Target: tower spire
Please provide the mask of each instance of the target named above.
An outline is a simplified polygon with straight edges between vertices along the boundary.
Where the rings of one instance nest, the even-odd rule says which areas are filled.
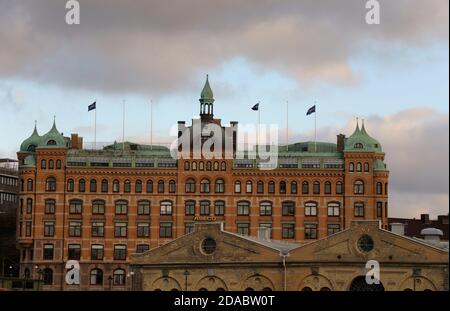
[[[200,116],[203,118],[208,118],[212,119],[213,117],[213,107],[214,99],[212,90],[209,83],[209,76],[207,73],[206,77],[206,81],[201,93],[199,101],[200,101]]]

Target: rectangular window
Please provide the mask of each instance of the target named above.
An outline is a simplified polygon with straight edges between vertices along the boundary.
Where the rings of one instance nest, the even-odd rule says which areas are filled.
[[[147,223],[138,223],[137,226],[137,236],[140,237],[149,237],[149,224]]]
[[[43,255],[43,259],[46,260],[53,260],[54,254],[54,248],[53,244],[44,244]]]
[[[377,202],[376,205],[376,209],[377,217],[380,218],[381,218],[383,213],[382,214],[383,207],[383,203],[381,202]]]
[[[186,202],[185,203],[185,215],[188,216],[195,215],[195,202],[193,201],[188,201]]]
[[[116,215],[126,215],[127,213],[127,202],[125,201],[117,201],[115,205],[115,211]]]
[[[271,216],[272,214],[272,204],[269,202],[264,202],[260,203],[260,215],[263,216]]]
[[[126,260],[127,254],[127,250],[126,245],[115,245],[114,248],[114,260]]]
[[[364,217],[364,203],[355,203],[354,208],[354,216],[357,217]]]
[[[72,237],[80,237],[81,235],[81,230],[82,226],[81,222],[77,221],[75,222],[69,222],[69,236]]]
[[[340,231],[340,224],[328,224],[327,229],[327,234],[330,235],[334,234]]]
[[[305,224],[305,239],[317,239],[317,224]]]
[[[208,201],[204,201],[200,202],[200,215],[210,215],[210,202]]]
[[[55,200],[46,200],[45,203],[45,214],[54,214],[55,212],[55,206],[56,204]]]
[[[172,203],[170,202],[161,202],[160,207],[160,214],[163,215],[172,215]]]
[[[170,222],[161,222],[160,225],[160,237],[163,238],[171,238],[172,236],[172,223]]]
[[[225,208],[225,203],[222,201],[216,201],[215,204],[215,215],[218,216],[223,216],[225,211],[224,212]]]
[[[139,202],[138,203],[138,215],[149,215],[150,213],[150,202],[148,201],[141,201]]]
[[[55,233],[55,223],[53,222],[44,222],[44,236],[47,237],[53,237]],[[31,222],[29,222],[30,226],[30,230],[31,228]],[[28,222],[27,223],[28,225]]]
[[[115,231],[115,237],[127,237],[127,223],[121,222],[116,222],[115,224],[115,228],[114,233]]]
[[[250,224],[248,223],[238,223],[237,226],[237,233],[243,235],[249,235],[250,231]]]
[[[136,253],[143,253],[149,250],[150,248],[148,244],[138,244],[137,246]]]
[[[95,214],[99,214],[103,215],[105,212],[105,203],[102,201],[94,201],[92,204],[92,213]]]
[[[308,216],[317,216],[317,204],[315,203],[306,203],[305,206],[305,215]]]
[[[282,238],[285,239],[293,239],[295,236],[295,224],[291,224],[291,223],[288,224],[284,223],[286,224],[282,224]]]
[[[295,214],[295,206],[294,202],[282,202],[282,215],[285,216],[294,216]]]
[[[194,232],[194,223],[185,223],[185,234],[188,234]]]
[[[270,223],[260,223],[259,226],[262,230],[263,229],[269,230],[270,234],[270,238],[272,238],[272,224]]]
[[[104,235],[104,222],[93,222],[92,225],[92,237],[103,237]]]
[[[237,210],[237,214],[240,215],[245,215],[243,216],[249,215],[250,208],[250,204],[247,202],[238,202]]]
[[[26,202],[27,202],[26,205],[26,210],[27,214],[31,214],[32,212],[32,208],[33,202],[31,198],[28,198]]]
[[[92,245],[91,248],[91,260],[103,260],[104,254],[104,246],[102,245]]]
[[[340,214],[340,205],[336,203],[329,203],[328,206],[328,216],[339,216]]]
[[[71,260],[80,260],[81,256],[81,245],[79,244],[69,244],[68,247],[68,259]]]
[[[82,212],[82,201],[78,200],[71,200],[69,206],[69,213],[72,214],[81,214]]]

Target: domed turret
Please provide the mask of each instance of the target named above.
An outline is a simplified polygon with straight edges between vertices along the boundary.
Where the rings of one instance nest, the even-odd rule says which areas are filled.
[[[62,134],[57,130],[55,120],[53,124],[53,125],[49,132],[42,136],[40,142],[41,143],[37,146],[40,148],[65,148],[66,146],[66,141]]]
[[[213,105],[214,101],[213,94],[211,87],[210,87],[208,75],[207,75],[205,84],[202,90],[199,101],[200,101],[200,116],[203,118],[213,119]]]
[[[30,137],[23,141],[20,147],[20,151],[25,152],[34,152],[36,147],[40,144],[41,138],[38,133],[37,131],[36,122],[35,124],[34,131]]]
[[[381,144],[375,139],[370,136],[366,131],[364,123],[364,120],[363,120],[361,129],[359,129],[359,125],[357,121],[357,126],[354,132],[351,136],[346,139],[344,151],[349,151],[372,152],[382,152]]]

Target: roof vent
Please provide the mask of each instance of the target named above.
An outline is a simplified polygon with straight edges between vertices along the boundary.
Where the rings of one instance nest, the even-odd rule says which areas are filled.
[[[443,236],[443,231],[440,230],[436,228],[426,228],[422,230],[421,229],[421,234],[427,242],[428,241],[440,241],[441,236]]]

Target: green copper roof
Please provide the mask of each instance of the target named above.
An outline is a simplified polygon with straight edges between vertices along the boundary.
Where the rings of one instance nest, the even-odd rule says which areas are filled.
[[[358,123],[354,132],[350,137],[346,138],[345,143],[344,151],[348,151],[371,152],[382,152],[381,144],[375,139],[370,136],[365,130],[364,121],[363,121],[361,130]]]
[[[40,148],[65,148],[67,147],[66,140],[61,133],[57,130],[55,120],[53,124],[53,125],[49,132],[42,136],[40,142],[41,143],[37,146]]]
[[[207,101],[214,101],[213,94],[212,90],[209,83],[208,75],[207,75],[205,84],[202,91],[200,96],[200,100]]]
[[[40,142],[41,138],[38,133],[37,131],[36,124],[35,125],[34,130],[31,136],[30,137],[23,141],[20,147],[20,151],[26,151],[24,152],[30,151],[34,151],[34,148],[38,146]]]
[[[383,162],[382,160],[378,159],[377,159],[374,161],[373,168],[375,171],[384,171],[386,170],[386,166]]]
[[[34,156],[33,155],[29,155],[25,158],[24,162],[24,166],[36,166],[36,161]]]

